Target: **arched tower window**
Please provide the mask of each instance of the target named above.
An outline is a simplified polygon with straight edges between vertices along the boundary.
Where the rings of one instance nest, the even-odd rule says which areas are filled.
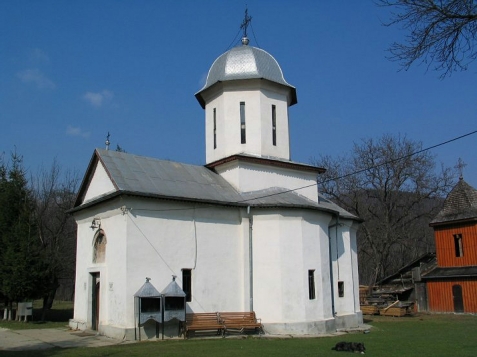
[[[98,229],[96,233],[95,234],[93,241],[93,263],[102,263],[105,261],[106,249],[107,240],[104,232],[102,229]]]

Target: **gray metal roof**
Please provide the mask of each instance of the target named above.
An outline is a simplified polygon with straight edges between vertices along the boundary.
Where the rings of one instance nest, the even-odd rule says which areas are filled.
[[[477,219],[477,190],[468,184],[461,178],[456,185],[447,196],[442,209],[431,222],[431,225],[442,224],[442,223],[473,219]]]
[[[168,285],[162,292],[163,295],[167,297],[185,297],[186,293],[181,289],[175,280],[175,278],[173,278],[173,279]]]
[[[148,297],[160,297],[161,295],[154,286],[150,283],[148,278],[146,278],[146,281],[143,285],[133,296],[143,298]]]
[[[205,86],[195,95],[200,100],[200,93],[218,82],[229,81],[233,80],[261,78],[289,87],[292,92],[292,96],[291,105],[296,104],[296,89],[285,80],[281,69],[274,57],[264,50],[252,46],[242,45],[233,48],[220,56],[215,60],[210,69],[207,78]]]
[[[241,200],[241,196],[225,179],[202,166],[193,165],[128,154],[114,151],[98,149],[99,156],[112,180],[119,191],[125,191],[131,193],[146,194],[165,197],[201,200],[212,202],[236,202]]]
[[[206,83],[203,89],[209,87],[219,81],[223,81],[241,79],[262,78],[291,87],[285,80],[281,69],[277,61],[267,52],[261,49],[251,46],[243,45],[235,47],[218,57],[210,68]]]
[[[91,161],[81,186],[75,206],[71,211],[77,211],[121,194],[137,195],[145,197],[170,199],[237,206],[268,207],[282,207],[316,209],[336,213],[345,218],[354,219],[359,219],[320,195],[317,203],[303,196],[298,192],[276,187],[250,192],[239,192],[221,176],[205,167],[163,160],[114,151],[97,149]],[[115,192],[106,194],[88,201],[83,200],[98,161],[101,161],[116,190]]]
[[[319,194],[318,202],[313,201],[303,196],[296,192],[284,188],[272,187],[272,188],[250,192],[241,193],[245,201],[242,202],[247,202],[250,206],[263,207],[289,207],[314,208],[326,211],[339,213],[342,218],[357,219],[358,218],[340,207],[323,196]]]

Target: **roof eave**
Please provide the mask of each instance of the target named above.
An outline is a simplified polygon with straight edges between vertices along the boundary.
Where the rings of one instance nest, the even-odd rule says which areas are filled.
[[[197,199],[193,198],[163,195],[147,193],[131,191],[123,191],[116,191],[106,195],[99,197],[84,204],[73,208],[67,211],[69,213],[75,213],[99,204],[110,200],[118,196],[124,195],[125,196],[132,196],[146,198],[167,200],[171,201],[190,202],[208,204],[218,205],[225,206],[231,206],[246,207],[251,205],[247,203],[235,202],[224,202],[212,200]]]
[[[432,227],[449,225],[454,224],[463,224],[467,223],[476,222],[477,221],[477,217],[472,217],[470,218],[459,219],[453,220],[443,221],[433,222],[429,223],[429,226]]]
[[[95,149],[93,154],[88,165],[86,172],[84,176],[74,204],[74,207],[80,206],[83,201],[92,179],[94,174],[94,170],[98,163],[101,162],[111,182],[116,190],[120,190],[116,183],[113,179],[111,175],[103,161],[99,152],[98,149]]]
[[[288,106],[292,106],[298,103],[297,99],[297,95],[296,88],[292,86],[270,80],[266,78],[262,77],[255,78],[250,78],[246,79],[242,78],[226,80],[231,81],[257,80],[255,79],[265,80],[288,88],[290,92]],[[205,86],[199,91],[194,95],[203,109],[205,109],[206,103],[204,97],[204,93],[214,87],[221,83],[226,82],[220,80],[210,85]]]
[[[361,218],[354,216],[343,215],[342,212],[329,208],[295,204],[287,204],[285,203],[281,204],[253,203],[244,201],[242,202],[222,202],[218,201],[188,198],[161,195],[149,194],[139,192],[125,191],[116,191],[109,194],[105,195],[81,205],[68,210],[67,213],[72,214],[76,213],[114,199],[115,198],[121,196],[132,196],[153,199],[157,199],[180,202],[198,203],[208,205],[216,205],[226,207],[240,207],[244,208],[249,206],[258,209],[280,208],[301,209],[313,210],[331,213],[336,215],[337,214],[344,219],[349,219],[358,222],[363,222]]]

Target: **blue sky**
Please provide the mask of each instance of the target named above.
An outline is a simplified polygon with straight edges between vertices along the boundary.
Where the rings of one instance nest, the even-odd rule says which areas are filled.
[[[293,161],[308,163],[312,157],[322,154],[334,156],[350,152],[353,143],[365,138],[377,138],[386,133],[404,135],[429,147],[470,132],[477,130],[477,64],[441,81],[438,73],[416,65],[408,71],[399,71],[399,65],[386,59],[386,50],[393,41],[402,39],[405,33],[396,28],[381,25],[389,16],[389,9],[377,7],[371,0],[297,1],[261,0],[234,1],[191,0],[161,1],[144,0],[126,1],[45,1],[3,0],[0,5],[0,151],[8,155],[14,149],[23,156],[25,167],[33,173],[41,166],[49,167],[55,158],[65,168],[84,172],[96,147],[103,148],[107,133],[111,133],[111,149],[119,145],[130,153],[200,165],[205,163],[204,132],[204,112],[193,95],[203,86],[209,69],[215,59],[239,41],[238,34],[246,3],[253,18],[249,35],[252,45],[262,48],[274,56],[281,66],[286,80],[297,88],[298,104],[290,108],[291,152]],[[443,165],[454,167],[460,157],[467,165],[463,174],[467,182],[477,188],[477,133],[431,151]]]

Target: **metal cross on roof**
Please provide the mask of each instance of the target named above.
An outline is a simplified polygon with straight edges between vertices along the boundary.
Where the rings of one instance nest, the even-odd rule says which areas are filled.
[[[250,23],[252,19],[252,17],[248,15],[248,8],[246,8],[245,12],[245,16],[243,21],[240,27],[240,28],[244,30],[243,37],[247,37],[247,30],[248,26]]]
[[[459,172],[459,179],[462,180],[463,178],[463,171],[465,166],[467,166],[467,165],[460,157],[458,160],[458,164],[455,166],[454,166]]]
[[[106,150],[109,150],[110,140],[109,141],[110,135],[110,134],[108,131],[107,137],[105,142],[106,146]]]

